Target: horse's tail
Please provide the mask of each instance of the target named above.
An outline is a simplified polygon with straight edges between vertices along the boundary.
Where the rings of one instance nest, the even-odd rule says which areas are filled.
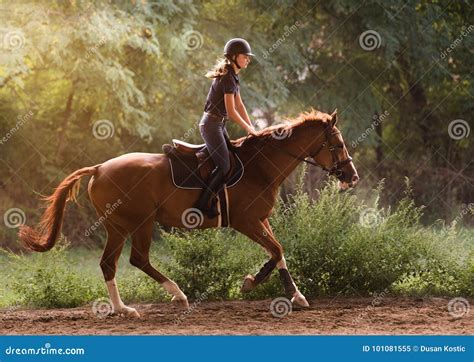
[[[68,176],[60,183],[51,196],[43,198],[47,203],[47,207],[41,218],[40,222],[35,229],[25,225],[21,226],[18,234],[19,238],[23,241],[27,248],[39,252],[44,252],[49,250],[54,246],[60,232],[63,218],[65,205],[68,200],[76,201],[76,197],[79,190],[81,177],[95,174],[100,164],[95,166],[81,168]]]

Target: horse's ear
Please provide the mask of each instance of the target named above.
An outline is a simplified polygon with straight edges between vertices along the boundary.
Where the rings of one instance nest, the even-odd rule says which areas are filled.
[[[330,122],[331,127],[334,127],[337,122],[337,108],[336,108],[331,115],[332,118]]]

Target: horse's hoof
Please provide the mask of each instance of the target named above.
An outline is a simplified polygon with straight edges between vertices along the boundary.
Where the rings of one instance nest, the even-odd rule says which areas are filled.
[[[189,310],[189,304],[187,298],[178,298],[175,296],[172,297],[171,302],[178,306],[180,308],[185,310]]]
[[[297,291],[291,300],[292,304],[296,306],[303,307],[309,307],[309,304],[303,294],[300,293],[302,292]]]
[[[241,292],[244,293],[249,292],[254,289],[254,277],[251,275],[247,275],[244,279],[244,280],[243,284],[241,288]]]
[[[118,315],[120,316],[136,318],[140,318],[140,315],[135,308],[125,306],[120,309],[121,310],[115,311],[112,313]]]

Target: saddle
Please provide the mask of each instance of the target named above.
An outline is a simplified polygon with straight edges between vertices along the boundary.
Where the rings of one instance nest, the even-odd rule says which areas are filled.
[[[173,145],[167,144],[163,145],[162,150],[168,158],[170,163],[173,183],[177,188],[190,189],[203,189],[206,185],[210,174],[215,167],[214,163],[205,144],[192,144],[176,139],[172,139]],[[242,178],[244,171],[244,167],[242,162],[236,153],[235,148],[226,137],[226,141],[230,152],[230,169],[226,177],[226,188],[234,186]]]

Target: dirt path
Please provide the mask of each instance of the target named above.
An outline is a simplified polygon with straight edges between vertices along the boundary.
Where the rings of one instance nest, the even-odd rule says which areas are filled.
[[[172,334],[259,334],[403,334],[474,334],[474,310],[470,311],[460,318],[454,318],[448,311],[449,298],[418,299],[414,298],[384,298],[378,306],[372,307],[372,298],[337,298],[314,299],[308,310],[295,310],[283,318],[275,318],[270,311],[271,300],[254,301],[204,302],[198,304],[186,314],[170,303],[144,304],[132,305],[141,313],[141,319],[135,320],[117,316],[111,316],[100,318],[93,314],[91,306],[71,309],[39,310],[24,309],[0,311],[0,334],[118,334],[151,334],[155,335]],[[468,302],[474,307],[474,299]]]

